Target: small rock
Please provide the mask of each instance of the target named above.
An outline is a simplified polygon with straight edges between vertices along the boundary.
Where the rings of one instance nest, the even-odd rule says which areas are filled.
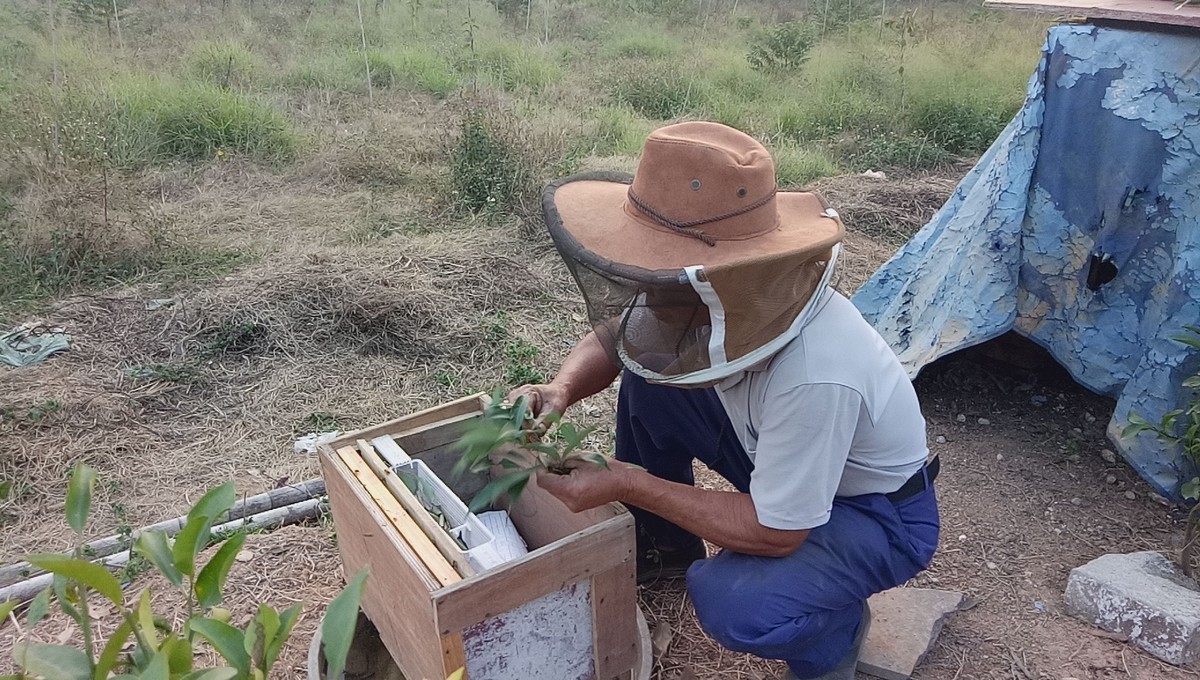
[[[946,437],[940,435],[936,437],[935,442],[939,444],[944,444],[947,442]]]
[[[1035,405],[1041,406],[1046,404],[1048,401],[1047,397],[1043,395],[1035,395],[1030,398],[1031,402]]]
[[[966,415],[961,413],[956,416],[956,420],[961,423],[962,423],[966,422]]]
[[[1100,453],[1101,458],[1106,462],[1111,464],[1116,462],[1116,454],[1112,451],[1108,449],[1102,449]]]
[[[1168,506],[1171,504],[1168,499],[1155,492],[1151,492],[1148,496],[1150,500],[1160,505],[1164,506]]]
[[[1047,609],[1043,601],[1035,601],[1033,604],[1034,609],[1041,613],[1046,613]]]
[[[1074,463],[1081,463],[1081,456],[1078,454],[1072,454],[1067,457],[1067,461]]]
[[[997,461],[1002,461],[1003,459],[1003,454],[998,453],[996,456]]]
[[[56,636],[56,640],[59,645],[66,645],[71,639],[73,635],[73,630],[71,627],[67,627]]]
[[[1095,416],[1089,412],[1085,412],[1085,421],[1089,423],[1093,423],[1097,420]]]
[[[964,534],[960,535],[959,534],[958,540],[961,541],[966,541],[968,537]]]
[[[883,180],[887,179],[886,173],[882,171],[868,170],[861,173],[861,176],[866,178],[873,179],[878,179]]]
[[[1130,491],[1126,491],[1124,495],[1129,500],[1136,500],[1137,497],[1135,493],[1131,489]]]
[[[987,426],[991,424],[990,420],[986,418],[980,417],[977,421],[979,425],[983,426]]]
[[[1072,428],[1069,432],[1070,436],[1077,439],[1083,439],[1083,434],[1081,428]]]
[[[1082,499],[1078,497],[1077,497],[1070,499],[1070,503],[1075,506],[1081,506],[1083,503]]]
[[[872,616],[872,624],[858,660],[858,671],[880,678],[909,678],[935,644],[943,625],[954,613],[964,607],[963,593],[941,590],[917,588],[895,588],[872,596],[869,600]]]
[[[236,561],[241,562],[247,562],[253,559],[254,555],[251,551],[247,550],[241,550],[235,557]]]
[[[986,563],[986,567],[990,570],[996,570],[998,567],[997,563],[990,561]]]
[[[1108,475],[1105,480],[1107,484],[1114,484],[1118,481],[1115,475]]]

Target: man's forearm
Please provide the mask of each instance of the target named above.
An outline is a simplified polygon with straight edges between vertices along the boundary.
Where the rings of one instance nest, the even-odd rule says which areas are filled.
[[[594,331],[577,343],[563,363],[550,385],[565,389],[568,405],[572,404],[597,393],[611,385],[621,370],[612,363],[607,352]]]
[[[696,535],[723,548],[746,554],[777,557],[792,554],[808,536],[808,530],[791,531],[768,528],[759,523],[750,494],[731,491],[708,490],[660,479],[638,469],[630,473],[630,481],[624,500],[628,503],[658,515]]]

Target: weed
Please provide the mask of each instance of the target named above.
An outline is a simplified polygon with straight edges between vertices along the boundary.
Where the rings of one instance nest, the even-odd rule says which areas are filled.
[[[562,78],[562,68],[530,46],[517,42],[508,42],[485,46],[479,50],[478,60],[481,71],[505,91],[525,89],[535,93]]]
[[[52,416],[61,413],[64,407],[62,403],[55,400],[46,400],[34,406],[28,410],[27,415],[28,419],[33,423],[38,424]]]
[[[315,432],[320,433],[337,431],[342,429],[342,425],[337,415],[326,412],[312,412],[305,417],[296,431],[303,434]]]
[[[823,151],[816,147],[804,148],[789,145],[774,149],[772,155],[775,160],[777,185],[782,189],[799,189],[818,179],[838,174],[839,168]]]
[[[353,92],[360,90],[362,84],[361,69],[347,52],[334,55],[319,55],[311,59],[306,59],[296,66],[283,77],[282,82],[284,86],[299,89],[326,90]]]
[[[169,363],[167,364],[157,364],[133,366],[125,370],[125,375],[133,379],[174,383],[182,385],[191,385],[203,382],[203,378],[196,366],[188,363]]]
[[[979,154],[986,150],[999,135],[1017,110],[946,99],[913,103],[912,121],[916,132],[926,135],[948,151],[957,154]]]
[[[604,53],[608,56],[614,58],[641,58],[663,60],[674,57],[681,53],[683,48],[681,43],[674,37],[660,29],[647,26],[636,26],[634,31],[621,37],[609,44],[605,44]]]
[[[217,328],[209,330],[206,334],[203,354],[207,356],[242,355],[260,353],[264,348],[265,343],[269,335],[269,330],[267,326],[251,320],[225,320]]]
[[[477,214],[494,214],[506,212],[518,207],[533,190],[533,173],[514,140],[513,130],[495,116],[490,116],[479,110],[473,110],[465,116],[461,125],[461,135],[452,152],[450,169],[454,202],[461,208]]]
[[[807,59],[812,48],[820,39],[820,32],[812,23],[799,21],[791,21],[778,24],[765,30],[752,41],[746,59],[754,69],[762,71],[785,71],[798,69]]]
[[[242,45],[232,42],[221,42],[203,41],[192,47],[187,58],[187,66],[189,74],[202,81],[214,85],[223,90],[248,87],[257,68],[257,62],[254,56]]]
[[[886,132],[881,132],[874,135],[869,135],[851,145],[851,150],[845,153],[846,163],[852,171],[860,171],[903,168],[926,169],[946,166],[954,162],[955,157],[927,136],[903,135]]]

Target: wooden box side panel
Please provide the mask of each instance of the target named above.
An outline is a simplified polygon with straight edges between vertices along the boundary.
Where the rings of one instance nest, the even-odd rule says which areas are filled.
[[[627,514],[591,526],[575,534],[531,552],[521,558],[439,590],[433,595],[439,635],[450,635],[544,596],[633,560],[633,549],[621,536],[626,533],[632,537],[633,518]]]
[[[429,585],[420,577],[425,568],[404,542],[374,502],[351,476],[346,467],[326,453],[322,453],[320,459],[337,532],[337,542],[347,577],[371,564],[362,599],[362,609],[376,625],[387,648],[408,678],[443,678],[442,643],[435,626],[435,615]]]
[[[597,678],[601,680],[623,677],[639,664],[639,649],[637,615],[636,571],[634,558],[634,531],[627,532],[629,552],[631,559],[593,577],[591,589],[595,659]]]
[[[353,445],[359,438],[368,440],[384,435],[395,435],[454,419],[473,413],[479,412],[483,408],[482,395],[476,394],[408,415],[368,428],[354,432],[346,433],[327,444],[332,449]]]
[[[515,504],[507,507],[510,517],[531,551],[543,547],[596,525],[629,513],[616,503],[574,514],[560,501],[548,492],[540,488],[535,477],[529,483]]]

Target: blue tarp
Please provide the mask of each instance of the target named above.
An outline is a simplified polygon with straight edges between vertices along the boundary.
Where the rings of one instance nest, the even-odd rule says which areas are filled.
[[[1174,451],[1146,432],[1129,441],[1118,436],[1132,411],[1153,421],[1192,398],[1180,384],[1200,360],[1171,336],[1182,334],[1184,325],[1200,325],[1200,35],[1065,24],[1051,29],[1023,108],[935,216],[852,297],[855,304],[889,342],[913,377],[930,361],[1013,330],[1043,346],[1081,385],[1118,401],[1107,433],[1131,465],[1162,494],[1177,499],[1181,476],[1194,474]]]

